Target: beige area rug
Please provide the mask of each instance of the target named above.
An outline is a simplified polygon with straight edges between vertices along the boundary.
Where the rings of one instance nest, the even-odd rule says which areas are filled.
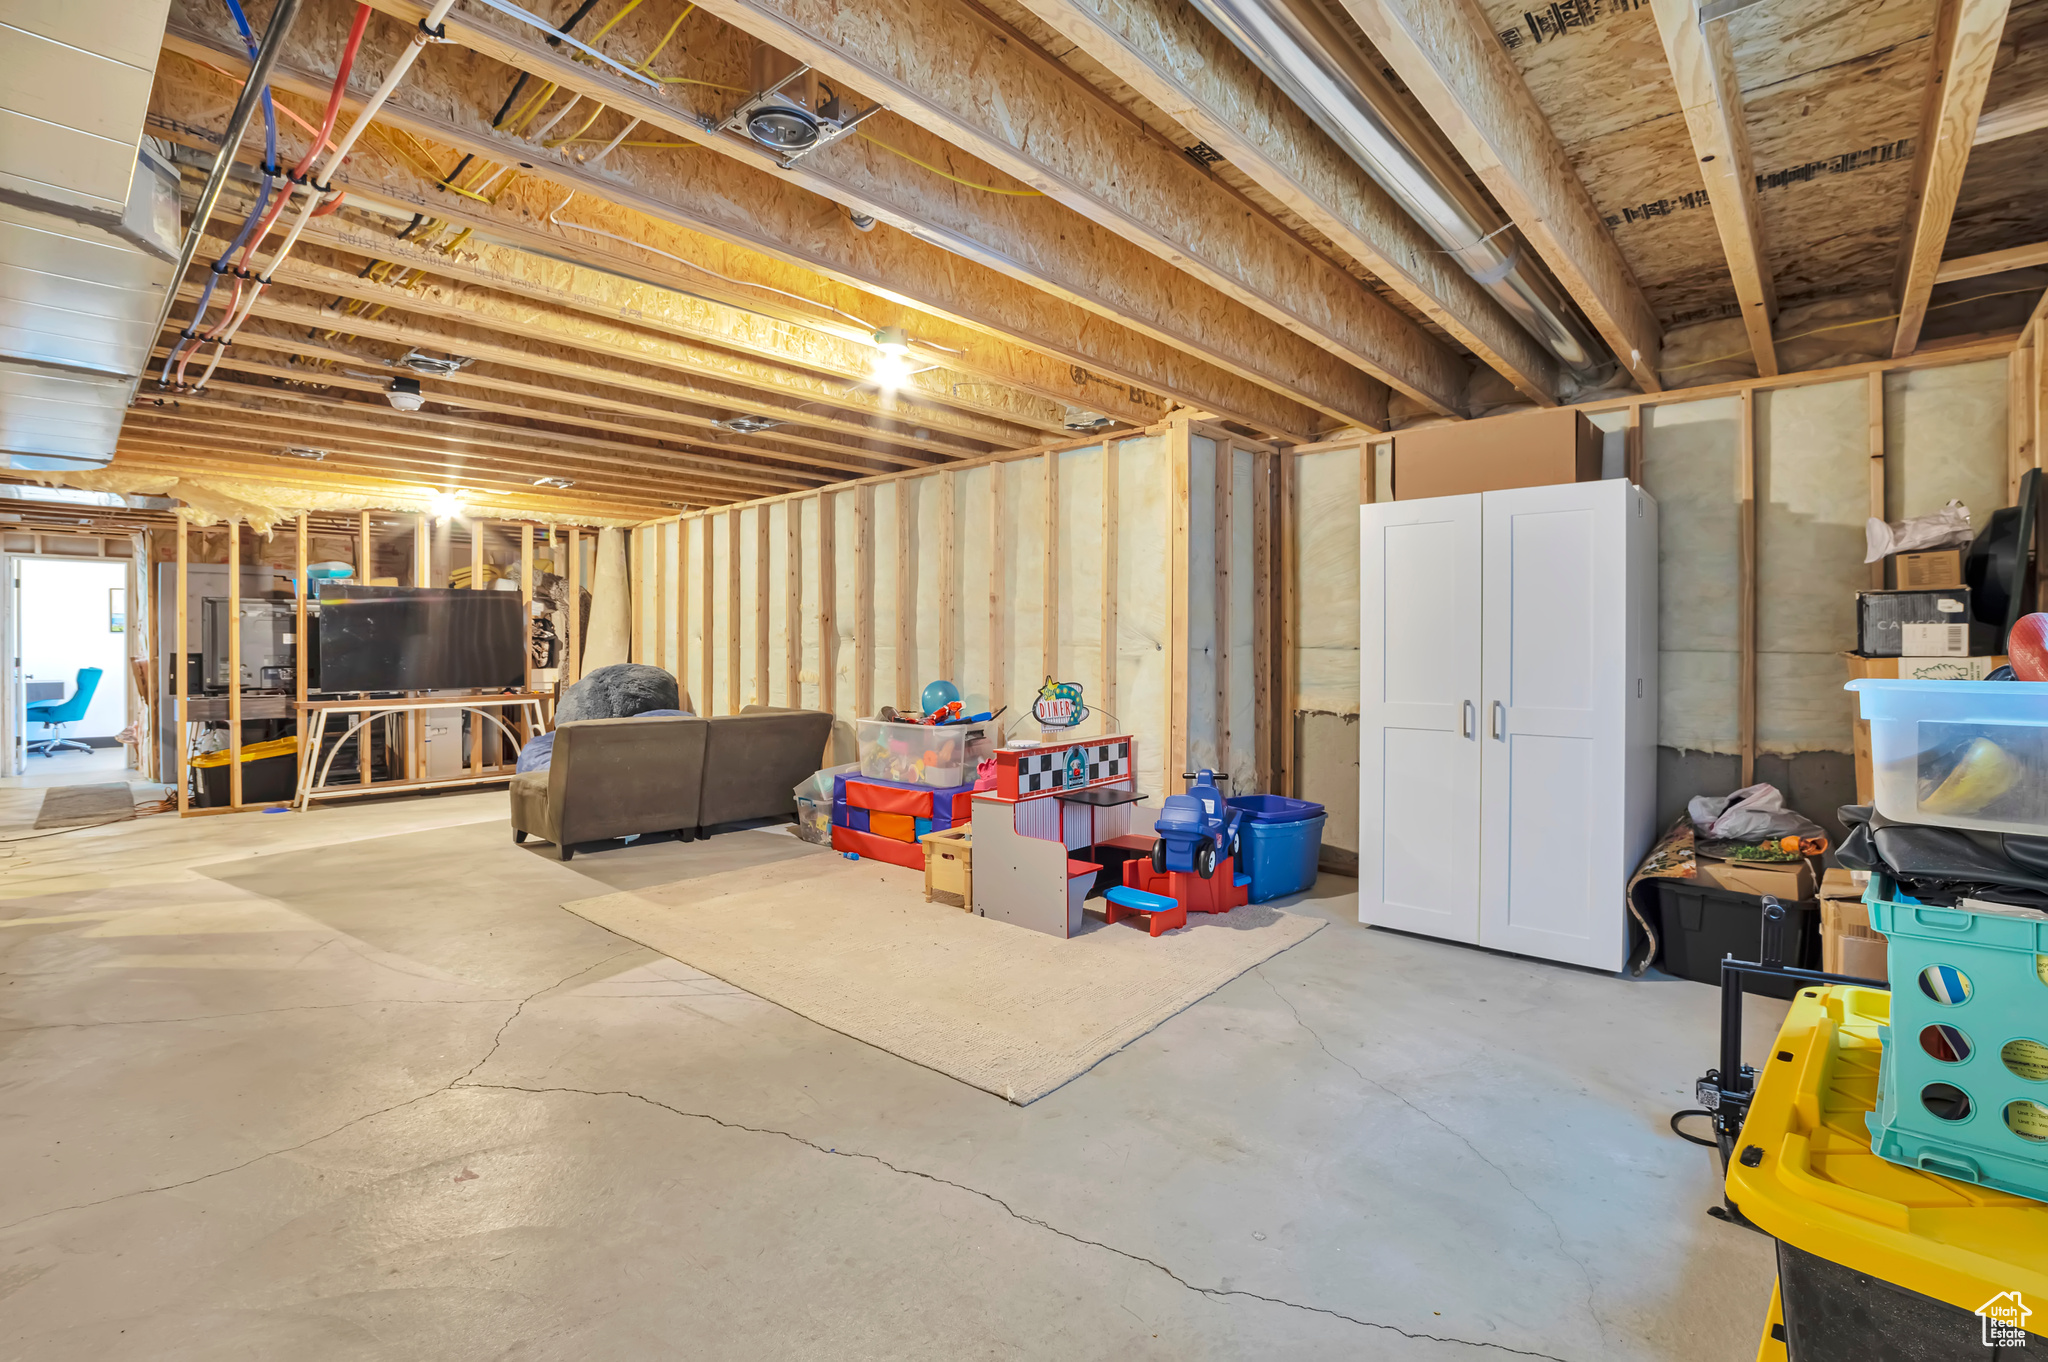
[[[849,1036],[1022,1105],[1050,1092],[1227,982],[1316,932],[1324,922],[1257,904],[1219,915],[1191,914],[1189,927],[1154,939],[1133,919],[1110,926],[1092,913],[1082,935],[1064,940],[923,901],[922,874],[881,863],[818,855],[683,882],[567,903],[570,912]]]
[[[97,784],[52,787],[45,792],[34,827],[39,829],[86,826],[133,819],[136,811],[134,794],[127,783],[103,783]]]

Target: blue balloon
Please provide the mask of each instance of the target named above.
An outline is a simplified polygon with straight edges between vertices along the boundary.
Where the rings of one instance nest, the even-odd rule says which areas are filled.
[[[934,680],[924,688],[920,702],[924,713],[929,714],[942,707],[960,699],[959,693],[954,683],[946,680]]]

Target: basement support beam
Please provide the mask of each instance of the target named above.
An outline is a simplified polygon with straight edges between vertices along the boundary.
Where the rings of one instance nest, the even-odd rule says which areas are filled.
[[[1780,372],[1771,328],[1779,308],[1764,243],[1753,168],[1730,36],[1725,22],[1700,23],[1695,0],[1650,0],[1709,201],[1759,377],[1773,377]]]
[[[1586,315],[1627,371],[1646,393],[1663,390],[1657,371],[1662,335],[1654,313],[1564,149],[1475,0],[1342,0],[1343,6],[1450,140]]]
[[[1334,142],[1197,11],[1174,0],[1021,0],[1025,8],[1214,149],[1230,164],[1319,231],[1536,403],[1554,406],[1559,379],[1557,362]]]
[[[1917,347],[1946,242],[2009,7],[2009,0],[1939,0],[1935,23],[1931,77],[1916,155],[1912,162],[1912,194],[1905,239],[1894,282],[1900,317],[1891,350],[1894,359],[1912,354]]]

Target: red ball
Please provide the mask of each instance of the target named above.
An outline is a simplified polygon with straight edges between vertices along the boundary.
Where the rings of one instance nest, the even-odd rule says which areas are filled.
[[[2024,616],[2013,626],[2008,641],[2008,656],[2016,678],[2023,681],[2048,682],[2048,614],[2036,613]]]

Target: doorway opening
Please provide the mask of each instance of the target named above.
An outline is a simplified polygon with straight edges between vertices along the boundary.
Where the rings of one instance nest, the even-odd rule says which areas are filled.
[[[130,764],[120,736],[130,722],[129,629],[133,626],[128,598],[130,563],[121,559],[15,555],[13,565],[14,683],[9,698],[13,774],[37,774],[48,770],[122,771]]]

